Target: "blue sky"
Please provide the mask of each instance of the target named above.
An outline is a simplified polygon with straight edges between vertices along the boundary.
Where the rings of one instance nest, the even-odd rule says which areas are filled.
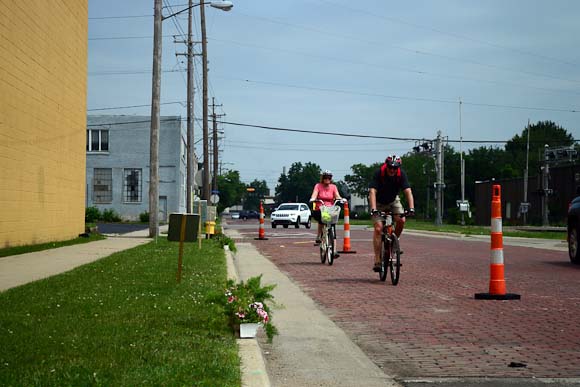
[[[507,140],[522,131],[528,121],[551,120],[567,129],[576,139],[580,139],[580,111],[580,84],[580,22],[580,2],[572,0],[547,2],[534,0],[444,1],[395,1],[298,0],[289,1],[235,0],[232,12],[206,8],[210,91],[228,122],[315,131],[406,138],[434,138],[438,129],[451,140],[460,139],[459,98],[462,102],[462,130],[463,140]],[[151,104],[153,0],[89,0],[89,60],[88,103],[89,114],[149,115],[149,106],[100,111],[92,109]],[[272,190],[283,169],[297,161],[318,163],[322,169],[333,169],[337,180],[349,173],[351,164],[381,162],[389,152],[403,154],[411,150],[415,142],[286,132],[222,124],[223,136],[220,145],[223,168],[239,170],[244,183],[263,178]],[[185,102],[186,98],[186,57],[174,55],[185,50],[185,44],[174,43],[172,36],[187,32],[187,14],[163,22],[163,70],[162,83],[162,103]],[[196,118],[201,118],[201,57],[196,57]],[[161,114],[186,116],[185,106],[178,103],[162,105]],[[164,15],[185,8],[186,0],[164,0]],[[194,40],[200,40],[199,14],[196,7]],[[201,140],[201,122],[196,123],[195,141]],[[202,155],[201,141],[196,144],[197,155]],[[464,149],[484,144],[462,144]],[[141,16],[128,18],[106,18],[102,17]]]

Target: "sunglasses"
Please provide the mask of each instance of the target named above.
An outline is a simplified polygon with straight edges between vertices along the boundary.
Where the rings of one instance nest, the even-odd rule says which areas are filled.
[[[394,170],[398,169],[398,167],[387,165],[387,168],[390,169]]]
[[[323,176],[323,179],[332,179],[332,176],[325,176],[327,175]]]

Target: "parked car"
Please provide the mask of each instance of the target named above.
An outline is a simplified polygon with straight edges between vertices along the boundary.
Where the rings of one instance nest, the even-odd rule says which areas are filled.
[[[230,214],[231,219],[239,219],[240,217],[240,212],[238,211],[231,211]]]
[[[286,228],[292,223],[298,229],[301,223],[307,228],[311,228],[311,212],[307,204],[303,203],[282,203],[271,215],[271,222],[272,228],[276,228],[278,224]]]
[[[239,218],[244,220],[251,219],[258,219],[261,217],[260,216],[259,212],[252,210],[241,210],[239,214]]]
[[[580,235],[580,186],[577,190],[577,195],[572,201],[569,206],[567,221],[567,232],[568,246],[570,261],[575,264],[580,264],[580,254],[579,249],[578,242]]]

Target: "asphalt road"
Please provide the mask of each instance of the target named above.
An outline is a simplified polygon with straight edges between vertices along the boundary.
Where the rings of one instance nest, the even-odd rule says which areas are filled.
[[[549,383],[553,386],[580,383],[580,267],[570,264],[563,242],[551,242],[544,244],[540,241],[515,242],[533,247],[504,245],[507,292],[521,294],[520,301],[486,301],[473,299],[475,293],[487,292],[489,284],[489,241],[466,238],[439,237],[405,234],[400,242],[403,250],[401,280],[396,287],[387,282],[380,282],[377,274],[372,272],[371,232],[359,227],[351,228],[351,245],[356,254],[342,255],[333,266],[323,265],[319,261],[317,248],[312,245],[316,229],[266,229],[267,240],[254,240],[258,231],[258,222],[229,221],[231,227],[237,228],[246,242],[250,242],[302,288],[319,306],[367,355],[377,365],[405,385],[412,386],[446,385],[505,386],[533,385]],[[342,247],[342,232],[339,230],[339,247]]]
[[[103,234],[124,234],[135,231],[143,230],[148,228],[147,224],[120,223],[97,223],[97,227],[99,232]]]

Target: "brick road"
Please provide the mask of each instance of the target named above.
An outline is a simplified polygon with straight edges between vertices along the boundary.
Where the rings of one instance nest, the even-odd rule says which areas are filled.
[[[380,282],[377,274],[371,271],[371,231],[351,229],[352,247],[358,254],[343,255],[331,266],[320,264],[317,248],[312,245],[315,231],[303,229],[266,229],[268,241],[255,241],[258,226],[245,224],[251,228],[240,229],[245,241],[250,241],[319,304],[321,308],[375,363],[389,374],[400,378],[419,377],[487,376],[494,377],[580,377],[580,266],[571,265],[565,252],[505,246],[507,292],[522,294],[521,301],[483,301],[473,299],[474,293],[487,292],[489,282],[489,243],[404,235],[401,244],[404,251],[400,284],[395,287],[388,282]],[[522,363],[527,367],[512,368],[508,366],[511,362]],[[339,230],[339,247],[342,247],[342,234]]]

